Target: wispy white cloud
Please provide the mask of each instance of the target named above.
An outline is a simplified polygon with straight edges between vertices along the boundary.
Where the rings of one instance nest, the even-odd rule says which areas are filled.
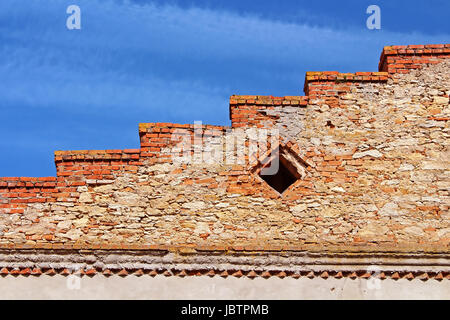
[[[0,69],[6,84],[0,90],[0,98],[11,103],[16,101],[41,107],[55,105],[61,106],[68,101],[80,107],[93,108],[129,106],[139,109],[170,104],[174,111],[182,113],[186,108],[175,105],[177,101],[201,109],[203,104],[217,103],[219,98],[232,93],[234,81],[242,83],[242,77],[257,78],[268,81],[273,77],[296,82],[299,89],[304,75],[297,72],[305,68],[315,69],[322,64],[331,67],[343,66],[352,69],[359,66],[376,66],[378,55],[383,45],[393,43],[433,43],[448,38],[448,34],[429,36],[421,34],[406,34],[360,30],[320,28],[307,25],[265,20],[259,17],[197,8],[184,9],[174,6],[162,6],[153,4],[139,5],[124,1],[111,1],[83,0],[77,1],[82,10],[82,31],[70,31],[65,28],[65,6],[68,1],[57,1],[49,5],[48,1],[37,0],[24,7],[12,6],[13,1],[3,1],[0,19],[12,22],[1,26],[2,39]],[[233,75],[241,78],[234,80]]]

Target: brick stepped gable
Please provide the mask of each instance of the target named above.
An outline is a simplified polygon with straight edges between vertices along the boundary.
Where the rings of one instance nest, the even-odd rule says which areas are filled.
[[[304,89],[306,96],[290,96],[282,97],[233,95],[230,99],[230,111],[231,127],[206,125],[202,127],[212,136],[219,137],[230,129],[255,127],[268,128],[278,125],[282,116],[279,110],[298,110],[300,115],[316,119],[325,113],[335,114],[327,123],[328,128],[318,127],[313,143],[305,143],[301,138],[297,141],[289,141],[291,148],[312,165],[308,169],[309,177],[299,182],[282,197],[251,175],[245,166],[234,165],[212,176],[189,176],[181,184],[187,188],[193,185],[203,189],[206,197],[214,198],[210,191],[225,186],[227,193],[247,197],[269,199],[276,210],[285,211],[288,218],[279,215],[278,231],[258,239],[249,226],[228,218],[221,218],[210,222],[220,224],[222,229],[237,237],[227,240],[211,232],[212,228],[204,220],[176,220],[174,228],[161,227],[161,243],[167,243],[171,232],[187,233],[174,242],[191,247],[209,241],[215,245],[265,242],[270,239],[281,246],[299,242],[298,249],[306,242],[321,243],[320,239],[311,236],[305,229],[313,226],[321,230],[337,230],[339,226],[321,226],[322,221],[329,222],[339,208],[347,208],[346,201],[357,208],[364,191],[346,191],[346,186],[368,183],[365,179],[358,179],[369,169],[368,165],[382,166],[381,161],[391,161],[390,165],[410,167],[371,148],[362,151],[355,143],[331,142],[344,150],[341,154],[325,151],[330,142],[323,140],[324,134],[346,121],[346,126],[354,128],[349,133],[359,139],[355,132],[376,123],[377,119],[360,118],[360,111],[348,107],[357,103],[354,95],[363,94],[361,89],[372,89],[382,95],[385,86],[393,86],[406,81],[404,77],[413,72],[447,63],[450,53],[450,44],[385,47],[381,55],[378,72],[341,73],[337,72],[307,72]],[[127,219],[116,221],[109,216],[105,222],[101,217],[105,215],[104,204],[97,206],[96,198],[117,190],[118,178],[132,177],[132,187],[123,186],[123,192],[132,193],[131,189],[153,183],[149,181],[140,182],[138,177],[147,174],[151,177],[163,172],[172,178],[181,173],[190,173],[186,165],[166,171],[171,162],[171,154],[165,150],[176,143],[170,138],[177,129],[187,130],[193,139],[195,126],[169,123],[144,123],[139,126],[141,149],[108,150],[55,151],[55,160],[57,171],[57,177],[33,178],[17,177],[0,179],[0,219],[10,216],[16,221],[25,219],[25,224],[16,223],[6,224],[0,232],[0,245],[12,247],[75,247],[104,241],[111,244],[108,233],[114,231],[115,226],[123,224]],[[383,243],[394,246],[399,243],[431,246],[433,251],[448,251],[448,193],[444,187],[448,185],[447,164],[438,163],[431,157],[425,157],[426,150],[414,150],[414,157],[423,156],[427,170],[438,170],[434,176],[435,190],[440,201],[433,201],[433,194],[428,195],[429,200],[410,200],[409,205],[415,208],[405,208],[392,198],[408,194],[408,188],[396,185],[393,178],[391,184],[384,184],[374,175],[372,187],[386,195],[373,209],[368,202],[361,204],[376,227],[365,229],[352,213],[337,224],[358,224],[363,231],[348,236],[349,230],[322,242],[357,246]],[[434,101],[422,101],[427,110],[424,125],[437,127],[443,132],[448,129],[448,86],[446,91],[433,95]],[[200,196],[196,201],[187,200],[176,206],[153,203],[155,210],[176,212],[180,210],[195,211],[208,211]],[[143,233],[136,241],[127,229],[124,234],[118,231],[113,242],[116,248],[131,241],[137,247],[155,243]],[[389,226],[377,212],[410,212],[410,221],[403,226],[398,221]],[[314,199],[327,202],[325,214],[315,213],[312,221],[298,213],[315,211]],[[395,124],[409,132],[408,123],[415,121],[407,115],[401,116],[393,110]],[[419,212],[430,222],[427,228],[414,229],[415,218],[412,212]],[[67,229],[63,225],[65,212],[69,213],[72,207],[80,208],[75,224],[66,221]],[[344,205],[335,209],[329,203],[342,192]],[[197,233],[191,223],[200,223],[206,231]],[[298,239],[288,235],[292,232],[306,235]],[[370,141],[370,135],[357,143]],[[146,168],[154,166],[159,168],[149,172]],[[439,151],[432,149],[432,156],[439,155]],[[314,110],[314,117],[308,114],[309,109]],[[289,129],[289,120],[283,119]],[[241,235],[249,231],[248,237]],[[449,152],[441,149],[443,155]],[[37,226],[45,220],[41,228]],[[388,103],[389,108],[396,108]]]
[[[232,127],[260,126],[258,122],[258,111],[263,107],[270,108],[274,106],[307,106],[310,98],[336,96],[349,91],[352,86],[361,82],[385,82],[397,73],[406,73],[412,70],[421,68],[425,65],[436,64],[449,57],[450,53],[450,44],[432,44],[424,45],[387,46],[383,48],[379,64],[379,72],[369,72],[341,73],[337,71],[306,72],[304,91],[307,96],[288,96],[282,97],[247,95],[234,95],[230,97],[230,118],[232,122]],[[0,187],[19,187],[32,188],[74,186],[78,184],[65,184],[57,183],[65,180],[58,177],[81,176],[97,180],[112,178],[111,172],[118,170],[130,170],[135,172],[135,166],[142,164],[139,160],[141,155],[147,157],[157,157],[162,147],[170,145],[170,134],[175,128],[193,129],[193,125],[187,124],[163,123],[142,123],[138,126],[141,139],[141,149],[107,150],[89,150],[55,151],[55,163],[57,168],[57,178],[51,177],[36,178],[32,177],[0,177]],[[109,164],[106,169],[103,163],[98,166],[88,166],[80,168],[80,171],[61,171],[65,167],[58,165],[69,160],[75,161],[100,160]],[[205,125],[204,129],[226,130],[226,126]],[[147,134],[146,128],[153,128],[152,132]],[[64,164],[68,167],[71,162]]]

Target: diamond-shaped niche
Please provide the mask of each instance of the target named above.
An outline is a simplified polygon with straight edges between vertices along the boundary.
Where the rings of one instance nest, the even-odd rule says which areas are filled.
[[[269,186],[280,194],[282,194],[290,188],[296,181],[305,177],[307,164],[293,151],[285,146],[280,145],[269,154],[268,156],[254,168],[254,172],[260,176]]]

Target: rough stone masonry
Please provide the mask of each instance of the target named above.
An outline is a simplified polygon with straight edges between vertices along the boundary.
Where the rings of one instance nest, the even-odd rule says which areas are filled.
[[[377,72],[340,73],[336,72],[307,72],[305,82],[305,96],[230,96],[231,127],[203,125],[199,135],[194,125],[166,123],[144,123],[139,126],[141,149],[64,151],[55,151],[56,177],[36,178],[0,178],[0,273],[33,274],[64,272],[75,266],[84,273],[111,272],[163,272],[180,275],[203,274],[245,275],[249,277],[277,275],[369,276],[366,265],[379,265],[383,276],[400,277],[449,278],[450,212],[450,155],[449,146],[450,44],[384,47]],[[258,174],[263,166],[264,154],[254,158],[246,153],[244,163],[213,161],[174,163],[175,148],[182,138],[188,144],[200,137],[204,147],[236,154],[239,150],[225,146],[230,138],[251,143],[251,129],[277,129],[280,135],[279,144],[269,145],[268,150],[279,149],[280,165],[293,175],[292,182],[280,192]],[[195,154],[193,149],[187,152],[188,156]]]

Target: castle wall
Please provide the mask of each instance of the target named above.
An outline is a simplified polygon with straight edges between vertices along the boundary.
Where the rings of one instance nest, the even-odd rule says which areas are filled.
[[[55,158],[58,176],[45,178],[0,178],[0,243],[3,247],[14,246],[45,248],[80,247],[86,244],[118,246],[173,245],[226,247],[255,246],[259,247],[317,245],[374,245],[447,248],[450,242],[450,181],[449,122],[450,66],[448,45],[426,48],[384,48],[379,72],[345,74],[334,72],[313,72],[306,75],[305,96],[278,97],[264,96],[231,96],[230,103],[231,127],[184,125],[157,123],[140,125],[141,149],[91,151],[56,151]],[[278,143],[266,143],[267,152],[256,155],[247,150],[255,139],[255,129],[278,130],[281,144],[301,168],[301,177],[281,195],[271,188],[257,173],[263,159]],[[242,145],[230,145],[230,141],[243,141]],[[242,163],[231,156],[243,155]]]

